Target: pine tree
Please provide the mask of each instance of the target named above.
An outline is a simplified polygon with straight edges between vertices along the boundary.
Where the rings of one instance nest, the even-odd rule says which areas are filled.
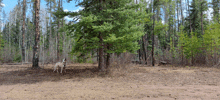
[[[3,39],[2,32],[0,32],[0,55],[4,54],[3,53],[3,48],[5,45],[5,40]],[[0,58],[0,62],[2,59],[3,58]],[[2,55],[1,57],[3,57]]]
[[[199,4],[200,10],[199,8],[200,11],[201,23],[200,22],[201,26],[201,34],[204,35],[204,12],[207,11],[208,7],[207,1],[203,0],[200,0]]]
[[[212,25],[211,23],[205,31],[205,34],[203,35],[205,48],[206,48],[206,54],[211,56],[211,58],[209,59],[213,60],[213,57],[216,52],[217,52],[217,55],[219,50],[220,50],[219,44],[220,46],[220,40],[219,42],[220,33],[219,35],[220,29],[220,24],[218,23],[213,23]],[[219,59],[217,64],[214,66],[219,66],[220,62],[220,59],[218,58]]]
[[[39,53],[40,55],[39,50],[40,45],[39,47],[40,34],[39,23],[39,18],[40,4],[40,0],[35,0],[35,44],[33,48],[33,54],[32,67],[35,68],[39,68],[39,63],[38,65],[39,59]]]
[[[146,33],[143,39],[142,38],[143,42],[143,45],[146,45],[146,50],[142,50],[147,53],[143,56],[145,56],[145,60],[146,62],[147,58],[146,56],[149,54],[147,54],[149,50],[150,51],[152,47],[151,43],[152,45],[152,39],[151,41],[152,32],[151,34],[153,21],[151,20],[151,16],[149,16],[145,18],[144,21],[145,23],[144,30]],[[150,7],[146,9],[146,13],[150,15],[152,15],[151,9],[151,5]],[[144,49],[144,46],[143,47]]]
[[[220,23],[219,20],[220,15],[219,14],[220,7],[219,3],[220,5],[220,0],[212,0],[213,16],[213,20],[219,23]]]
[[[185,19],[187,19],[187,21],[185,25],[186,25],[185,27],[185,31],[186,31],[190,29],[193,32],[199,33],[198,36],[198,37],[202,37],[203,32],[202,29],[203,31],[205,27],[205,23],[206,23],[208,22],[204,20],[205,18],[204,12],[207,10],[207,2],[205,0],[199,1],[201,0],[193,0],[190,6],[190,11],[189,16]],[[188,31],[188,35],[190,35],[190,32]]]
[[[23,0],[23,19],[22,32],[22,62],[25,62],[25,45],[24,47],[25,41],[25,26],[26,12],[26,0]]]
[[[106,68],[103,61],[107,59],[104,57],[104,53],[120,53],[128,51],[134,53],[138,48],[139,50],[139,46],[137,42],[140,38],[140,37],[144,35],[143,26],[143,24],[139,24],[143,18],[147,16],[146,15],[145,13],[139,11],[135,12],[136,8],[137,9],[144,5],[142,4],[136,4],[132,3],[132,0],[115,0],[107,1],[101,0],[97,1],[91,0],[85,0],[81,2],[80,1],[79,6],[81,6],[85,8],[81,11],[72,13],[70,12],[62,14],[65,15],[70,15],[73,17],[77,17],[81,20],[75,24],[71,25],[69,25],[69,30],[75,31],[74,32],[74,37],[76,41],[76,43],[72,52],[75,53],[80,52],[80,56],[84,56],[92,50],[95,49],[99,49],[99,69],[103,72]],[[59,16],[63,13],[57,11],[56,15]]]

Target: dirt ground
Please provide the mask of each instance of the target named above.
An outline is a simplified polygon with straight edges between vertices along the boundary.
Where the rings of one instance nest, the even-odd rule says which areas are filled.
[[[67,73],[63,74],[53,73],[52,66],[54,65],[47,65],[38,70],[34,70],[30,69],[31,65],[7,65],[3,64],[5,65],[0,65],[0,100],[49,100],[53,99],[58,100],[220,100],[220,69],[216,68],[192,67],[167,67],[169,66],[157,67],[159,66],[154,67],[135,65],[132,67],[116,68],[108,73],[100,73],[97,69],[97,65],[91,64],[71,64],[67,65]]]

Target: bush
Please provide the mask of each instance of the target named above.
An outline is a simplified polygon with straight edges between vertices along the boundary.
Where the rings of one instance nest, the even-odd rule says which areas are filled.
[[[21,55],[17,54],[14,56],[14,60],[12,61],[17,62],[21,62],[22,60],[22,59]]]

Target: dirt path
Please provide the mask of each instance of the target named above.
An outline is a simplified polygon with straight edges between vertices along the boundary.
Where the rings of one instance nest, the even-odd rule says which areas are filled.
[[[220,100],[220,70],[215,68],[183,68],[161,67],[131,67],[125,71],[118,71],[121,73],[114,73],[111,75],[101,76],[94,68],[97,66],[89,65],[72,65],[67,69],[67,73],[63,75],[56,73],[52,73],[51,65],[43,70],[37,71],[27,70],[27,66],[16,66],[21,68],[16,71],[14,66],[1,66],[0,71],[0,99],[3,100],[49,100],[53,99],[60,100],[123,100]]]

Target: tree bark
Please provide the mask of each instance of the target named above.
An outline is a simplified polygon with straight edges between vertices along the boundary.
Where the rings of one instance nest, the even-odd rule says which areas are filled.
[[[97,62],[99,62],[99,49],[96,50],[97,54]],[[99,65],[98,64],[98,66],[99,66]]]
[[[219,14],[218,12],[217,18],[217,22],[219,23]],[[218,0],[217,0],[217,4],[219,5],[220,1]],[[218,5],[218,11],[220,10],[219,7]]]
[[[142,61],[141,57],[142,53],[141,52],[141,47],[138,51],[139,63],[140,65],[141,63],[141,59]],[[141,41],[139,40],[138,39],[138,44],[141,45]]]
[[[154,57],[154,32],[155,18],[155,12],[154,14],[155,11],[154,6],[156,5],[153,5],[153,20],[152,33],[152,52],[151,50],[152,54],[151,52],[152,60],[152,65],[153,67],[155,63],[154,60],[155,62]]]
[[[180,0],[175,1],[178,3],[176,3],[177,5],[177,23],[178,21],[177,25],[178,33],[179,31],[179,2],[178,1]]]
[[[39,63],[38,65],[39,61],[39,53],[40,55],[39,50],[39,43],[40,37],[39,22],[39,18],[40,4],[40,0],[35,0],[35,8],[36,6],[35,11],[35,44],[33,48],[33,58],[32,65],[33,63],[32,68],[39,68]]]
[[[146,38],[146,33],[142,38],[143,44],[142,42],[143,50],[144,63],[147,64],[147,60],[146,62],[147,58],[146,51],[147,53],[146,48],[146,44],[145,46],[146,40],[145,41]]]
[[[48,52],[50,55],[49,54],[51,60],[52,52],[53,52],[52,45],[52,24],[51,13],[52,9],[51,0],[50,2],[50,18],[49,16],[50,24],[49,22],[50,26],[49,40],[49,48]]]
[[[103,41],[103,37],[101,35],[101,31],[99,34],[100,43],[99,54],[99,66],[98,67],[100,71],[105,71],[104,58],[104,54]]]
[[[110,65],[110,53],[107,53],[106,64],[106,69],[108,69]],[[107,50],[111,49],[110,48],[108,43],[107,46]]]
[[[203,2],[205,1],[201,1],[201,31],[202,35],[204,35],[203,22],[203,10],[202,12]]]
[[[59,53],[60,55],[59,44],[59,33],[60,35],[59,31],[60,25],[60,20],[58,18],[58,26],[57,39],[57,61],[59,61],[59,55],[60,57]],[[59,0],[58,5],[58,10],[60,10],[60,0]]]
[[[184,20],[182,7],[182,0],[180,0],[180,5],[181,9],[180,7],[181,13],[181,19],[182,19],[181,23],[183,26],[183,20]]]
[[[26,62],[25,61],[25,45],[24,47],[25,39],[25,25],[26,11],[26,0],[23,0],[23,19],[22,32],[22,63]]]
[[[100,71],[105,71],[105,63],[104,65],[105,60],[104,56],[104,52],[103,39],[102,34],[103,33],[99,32],[99,41],[100,39],[99,43],[100,41],[99,54],[99,66],[98,67]],[[103,9],[102,5],[103,1],[103,0],[99,0],[100,6],[100,13]],[[104,22],[101,21],[100,23],[102,24]]]
[[[63,51],[62,55],[63,53],[63,58],[66,58],[66,47],[65,49],[66,45],[65,47],[66,43],[66,39],[65,34],[67,33],[63,32],[61,33],[63,36],[63,40],[62,38],[63,42]],[[65,18],[62,18],[61,27],[63,27],[64,19]],[[61,7],[63,10],[63,0],[61,0]]]
[[[191,32],[192,32],[191,19],[190,17],[189,19],[190,31]],[[188,13],[190,14],[189,4],[189,0],[187,0],[188,4]]]

